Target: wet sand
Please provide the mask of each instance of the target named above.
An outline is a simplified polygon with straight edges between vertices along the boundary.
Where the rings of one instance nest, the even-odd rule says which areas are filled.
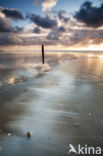
[[[0,156],[38,156],[64,156],[68,155],[69,144],[73,144],[76,148],[78,144],[91,146],[95,147],[98,146],[103,147],[103,59],[95,58],[81,58],[64,63],[60,64],[52,70],[43,74],[43,76],[38,77],[28,82],[21,84],[17,84],[16,88],[20,89],[21,91],[16,97],[9,99],[1,105],[0,110],[0,146],[2,149],[0,152]],[[29,130],[31,133],[31,138],[27,138],[26,134]],[[18,88],[21,87],[22,89]]]

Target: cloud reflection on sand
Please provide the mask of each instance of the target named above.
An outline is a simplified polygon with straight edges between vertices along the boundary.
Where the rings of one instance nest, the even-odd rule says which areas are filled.
[[[18,83],[22,81],[22,83],[24,78],[25,82],[27,80],[34,77],[42,72],[46,72],[49,71],[55,66],[62,63],[65,60],[69,60],[74,58],[78,58],[79,54],[78,53],[78,57],[77,54],[75,54],[59,53],[46,53],[46,61],[45,65],[42,65],[41,62],[41,53],[24,53],[20,52],[18,53],[14,53],[16,54],[10,53],[1,53],[0,56],[0,81],[1,85],[3,83],[13,84],[18,82]]]

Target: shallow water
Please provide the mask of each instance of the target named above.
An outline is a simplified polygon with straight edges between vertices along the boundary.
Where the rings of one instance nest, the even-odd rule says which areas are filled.
[[[16,66],[15,72],[20,72],[21,68],[22,70],[23,76],[33,78],[22,82],[20,81],[9,85],[9,89],[4,90],[6,101],[1,101],[0,116],[0,147],[2,147],[0,154],[0,156],[11,156],[15,154],[17,156],[35,156],[33,155],[42,156],[53,156],[62,155],[60,156],[68,155],[69,144],[73,144],[76,148],[78,144],[84,145],[86,144],[94,147],[99,146],[103,148],[103,83],[103,57],[87,57],[87,54],[84,55],[74,56],[70,54],[68,57],[72,61],[67,61],[67,56],[64,57],[60,54],[55,56],[56,64],[53,61],[54,56],[48,56],[48,62],[50,69],[42,67],[42,69],[38,68],[34,68],[33,61],[34,60],[30,61],[33,68],[27,67],[25,63],[19,63],[19,67]],[[29,140],[26,136],[27,131],[31,131],[31,137]],[[31,77],[28,73],[27,69],[32,70],[32,72],[36,70]],[[42,72],[43,70],[43,75],[34,77]],[[40,55],[37,64],[40,66]],[[25,70],[20,67],[21,65],[25,65]],[[20,94],[15,93],[19,90]],[[28,75],[24,75],[23,71],[27,71],[24,73]],[[11,133],[11,136],[8,136],[8,133]],[[7,76],[11,76],[10,72]],[[6,98],[11,96],[11,99]],[[3,97],[2,92],[1,90],[1,94]],[[28,58],[27,63],[28,65]],[[22,90],[24,88],[26,89]]]

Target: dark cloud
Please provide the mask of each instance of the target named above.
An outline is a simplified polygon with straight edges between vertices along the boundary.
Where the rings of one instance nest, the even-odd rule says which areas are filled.
[[[4,34],[0,34],[0,45],[3,46],[16,45],[22,45],[22,40],[20,38],[16,36],[11,34],[3,33]]]
[[[57,31],[51,32],[45,37],[46,36],[39,36],[41,35],[35,36],[18,36],[18,34],[8,33],[1,33],[0,36],[0,46],[8,46],[19,45],[23,46],[32,45],[39,45],[43,44],[48,45],[56,45],[60,44],[64,46],[85,46],[83,45],[88,46],[90,44],[99,44],[103,42],[103,30],[97,29],[97,30],[79,29],[71,29],[70,32],[72,32],[68,35],[66,34],[62,34]]]
[[[24,18],[22,14],[19,10],[13,9],[2,8],[1,12],[2,10],[2,13],[4,13],[6,17],[9,17],[16,20],[23,20]]]
[[[42,36],[43,37],[39,37],[35,36],[37,37],[32,36],[28,37],[17,36],[13,34],[8,34],[10,33],[6,34],[8,33],[2,33],[4,34],[0,34],[0,46],[12,46],[10,45],[14,46],[17,45],[21,46],[34,45],[39,45],[43,44],[48,45],[54,45],[57,43],[54,41],[49,40],[51,41],[47,40],[46,39],[46,38]]]
[[[61,25],[58,29],[59,32],[65,32],[67,30],[62,26]]]
[[[47,35],[46,39],[49,40],[59,40],[59,35],[58,34],[54,32],[51,32]]]
[[[0,17],[0,32],[11,32],[12,31],[12,27],[9,19],[4,18]]]
[[[65,22],[66,24],[69,20],[69,18],[64,16],[65,12],[66,13],[64,10],[60,10],[58,13],[58,15],[59,19]]]
[[[33,33],[40,34],[41,31],[39,27],[35,27],[33,31]]]
[[[101,29],[89,29],[83,28],[85,29],[74,29],[76,30],[72,29],[70,30],[71,34],[72,35],[67,36],[69,35],[65,35],[62,37],[61,44],[65,46],[77,46],[75,45],[82,46],[87,46],[91,44],[101,44],[103,41],[103,30]]]
[[[62,26],[59,27],[54,29],[47,35],[46,39],[51,40],[57,40],[55,41],[59,40],[62,35],[62,33],[63,33],[67,30]]]
[[[0,45],[3,46],[12,46],[19,45],[23,46],[28,45],[39,45],[40,42],[41,44],[41,39],[40,39],[37,37],[26,37],[18,36],[15,34],[6,33],[2,33],[1,35],[0,33]]]
[[[29,36],[31,37],[24,37],[22,38],[21,36],[22,42],[22,44],[25,45],[43,45],[41,44],[48,45],[52,45],[56,44],[56,42],[52,40],[51,42],[51,40],[47,40],[44,36],[38,36],[40,37],[36,36],[31,36],[33,37]]]
[[[14,32],[12,33],[18,33],[24,30],[23,29],[22,27],[14,27],[11,25],[11,21],[7,18],[4,18],[0,17],[0,32],[5,33],[3,32],[8,33]]]
[[[48,29],[53,28],[57,26],[57,21],[55,19],[51,19],[51,18],[47,16],[45,17],[41,17],[40,15],[32,14],[28,14],[27,17],[28,18],[38,26],[40,26],[40,27]]]
[[[17,27],[13,27],[15,33],[18,33],[23,32],[23,27],[21,27],[15,26]]]
[[[85,26],[97,28],[98,27],[103,26],[103,2],[100,7],[93,6],[91,2],[87,1],[84,3],[83,3],[79,11],[77,12],[76,13],[74,17],[79,21],[85,24],[87,25]]]

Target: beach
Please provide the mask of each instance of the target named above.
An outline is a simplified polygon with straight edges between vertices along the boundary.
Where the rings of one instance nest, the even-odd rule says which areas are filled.
[[[78,144],[91,146],[94,147],[100,146],[99,147],[103,148],[103,57],[96,57],[99,55],[94,56],[87,53],[76,53],[64,54],[60,53],[46,54],[46,61],[45,65],[41,65],[41,59],[40,55],[35,55],[32,53],[28,55],[23,53],[21,55],[9,53],[7,54],[1,54],[0,73],[0,156],[35,156],[68,156],[69,146],[71,143],[76,149]],[[32,136],[29,139],[26,135],[29,130]]]

